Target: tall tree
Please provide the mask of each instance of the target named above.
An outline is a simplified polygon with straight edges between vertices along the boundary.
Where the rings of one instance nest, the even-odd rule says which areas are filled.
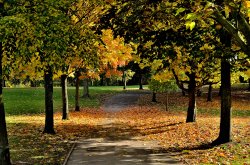
[[[31,38],[31,42],[30,46],[35,53],[39,55],[39,59],[41,63],[41,67],[39,69],[44,71],[45,89],[45,124],[44,133],[54,134],[55,132],[54,128],[53,109],[53,74],[57,72],[60,68],[63,63],[64,58],[67,54],[70,43],[70,37],[74,32],[72,29],[71,19],[68,13],[69,9],[72,5],[73,2],[64,1],[64,0],[55,1],[47,0],[42,2],[38,0],[36,1],[29,1],[25,4],[28,10],[27,17],[32,24],[34,25],[31,29],[33,33],[30,37]]]
[[[5,115],[4,105],[3,100],[3,83],[2,85],[3,80],[2,61],[3,52],[2,49],[2,43],[0,43],[0,164],[5,165],[9,165],[10,163],[10,156],[8,140],[6,124]]]
[[[24,44],[26,41],[27,33],[26,28],[27,30],[28,25],[26,21],[23,17],[22,13],[19,13],[19,9],[23,7],[15,1],[0,1],[0,164],[5,165],[10,165],[10,151],[8,141],[8,137],[6,125],[5,112],[3,98],[3,78],[9,70],[15,69],[16,67],[15,63],[15,59],[20,57],[24,54],[21,53],[26,51]],[[28,52],[27,55],[28,57]]]

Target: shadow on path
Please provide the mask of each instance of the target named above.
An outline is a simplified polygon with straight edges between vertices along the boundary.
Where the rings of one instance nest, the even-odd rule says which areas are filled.
[[[155,141],[139,141],[136,137],[140,135],[140,131],[136,129],[117,124],[118,123],[111,123],[104,125],[97,128],[98,132],[96,132],[95,137],[87,139],[83,139],[77,142],[74,147],[66,164],[69,165],[93,165],[132,165],[136,164],[141,165],[155,165],[178,164],[182,164],[177,160],[172,158],[170,154],[165,152],[159,147]]]

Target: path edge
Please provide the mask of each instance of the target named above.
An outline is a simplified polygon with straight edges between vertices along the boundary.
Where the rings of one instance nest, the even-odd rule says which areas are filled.
[[[66,157],[64,160],[63,164],[61,165],[66,165],[74,149],[76,145],[76,142],[74,142],[72,146],[71,147],[71,148]]]

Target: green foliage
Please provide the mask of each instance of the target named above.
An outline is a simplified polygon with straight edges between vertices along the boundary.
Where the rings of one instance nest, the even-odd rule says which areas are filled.
[[[176,91],[178,90],[178,86],[176,84],[174,80],[164,81],[163,82],[153,79],[152,78],[149,82],[149,89],[155,92],[169,92]]]

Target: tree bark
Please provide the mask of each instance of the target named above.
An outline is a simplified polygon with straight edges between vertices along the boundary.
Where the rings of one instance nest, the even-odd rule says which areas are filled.
[[[76,87],[76,89],[75,93],[76,91],[75,96],[75,111],[80,111],[79,100],[80,91],[79,93],[80,79],[79,78],[80,74],[78,71],[76,74],[76,85],[75,83]]]
[[[126,79],[126,74],[124,70],[123,73],[123,86],[124,84],[123,89],[126,90],[126,84],[127,80]]]
[[[30,86],[32,87],[36,87],[36,81],[34,80],[30,80]]]
[[[139,83],[139,90],[143,90],[143,77],[141,73],[140,74],[139,80],[140,78]]]
[[[186,91],[182,90],[182,96],[185,96],[185,92]]]
[[[229,62],[224,58],[222,58],[221,63],[221,111],[220,126],[220,130],[219,137],[212,143],[215,144],[221,144],[226,143],[231,141],[231,82],[230,71],[231,67]]]
[[[156,97],[156,92],[153,92],[152,97],[152,102],[157,102]]]
[[[89,83],[88,78],[85,78],[83,81],[83,96],[81,97],[88,98],[90,97],[89,90]]]
[[[249,86],[248,87],[248,91],[250,91],[250,77],[248,80],[248,84]]]
[[[62,112],[62,120],[68,120],[69,118],[69,112],[68,103],[68,99],[67,84],[67,77],[69,77],[65,74],[64,74],[62,75],[61,76],[61,80],[62,96],[62,105],[63,103]]]
[[[189,104],[187,114],[186,122],[195,122],[196,120],[196,110],[197,112],[196,105],[196,96],[195,98],[196,88],[195,76],[194,74],[190,74],[189,78],[190,78],[189,84],[188,86],[188,90]]]
[[[212,83],[209,84],[209,85],[207,98],[207,102],[212,101]]]
[[[222,94],[222,87],[220,85],[218,96],[221,96]]]
[[[45,77],[44,75],[45,83],[45,127],[43,133],[54,134],[55,134],[54,128],[54,124],[53,107],[53,75],[51,66],[48,66],[46,71],[45,72]]]
[[[197,92],[197,97],[201,97],[202,95],[202,91],[199,89],[198,88],[196,94]]]
[[[2,47],[2,43],[0,43],[0,164],[3,165],[10,165],[10,155],[9,148],[8,137],[6,124],[5,113],[4,105],[2,97],[3,91],[3,80],[2,63],[2,54],[3,56]]]

